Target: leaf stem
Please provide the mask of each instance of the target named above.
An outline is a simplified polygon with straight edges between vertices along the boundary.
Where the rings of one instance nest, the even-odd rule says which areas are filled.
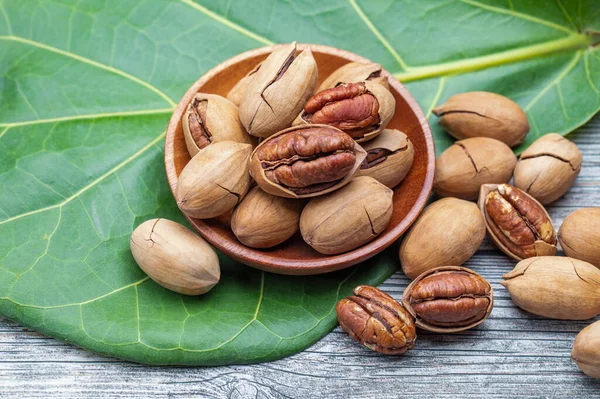
[[[415,67],[408,71],[396,73],[393,76],[402,82],[406,82],[440,76],[465,73],[491,67],[530,59],[558,52],[584,48],[590,44],[590,39],[588,35],[582,34],[572,34],[567,37],[543,43],[479,57],[427,66]]]

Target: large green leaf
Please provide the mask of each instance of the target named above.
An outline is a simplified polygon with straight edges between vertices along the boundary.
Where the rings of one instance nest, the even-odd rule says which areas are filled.
[[[146,0],[0,0],[0,279],[0,313],[47,334],[107,354],[147,363],[215,364],[269,360],[293,353],[312,344],[335,325],[334,303],[359,283],[378,284],[397,267],[394,254],[384,254],[357,268],[323,276],[298,278],[261,273],[223,258],[223,281],[208,295],[198,298],[183,297],[164,290],[145,277],[134,263],[128,250],[128,237],[133,227],[146,219],[159,216],[182,221],[169,191],[162,166],[162,138],[171,110],[189,85],[209,68],[243,51],[275,42],[301,41],[326,44],[351,50],[380,63],[405,83],[430,117],[432,107],[453,94],[468,90],[488,90],[506,94],[524,106],[533,126],[527,142],[551,130],[566,134],[589,119],[600,107],[600,52],[594,43],[600,40],[600,9],[596,0],[540,2],[533,0],[429,0],[381,1],[354,0],[287,2],[282,1]],[[451,142],[431,119],[439,152]]]

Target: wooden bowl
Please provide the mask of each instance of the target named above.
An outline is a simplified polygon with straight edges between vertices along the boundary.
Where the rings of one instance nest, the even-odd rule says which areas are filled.
[[[348,267],[371,258],[397,240],[413,223],[424,207],[432,189],[435,163],[434,141],[426,119],[418,104],[404,86],[391,76],[387,71],[382,73],[389,78],[390,89],[396,100],[395,114],[388,127],[398,129],[406,133],[414,146],[415,153],[413,166],[405,180],[394,189],[392,218],[386,230],[374,240],[352,251],[338,255],[329,256],[318,253],[305,243],[299,233],[284,243],[269,249],[255,249],[244,246],[236,238],[230,228],[229,222],[231,213],[210,220],[202,220],[186,217],[199,234],[225,254],[242,263],[263,270],[280,274],[303,275],[326,273]],[[182,98],[172,116],[166,133],[165,148],[165,164],[167,176],[172,192],[175,193],[178,175],[190,159],[185,143],[181,120],[187,106],[197,92],[211,93],[226,96],[230,89],[259,62],[267,57],[276,46],[271,46],[248,51],[228,60],[212,69],[192,85]],[[346,63],[354,61],[365,62],[370,61],[351,52],[320,45],[310,45],[319,69],[319,84],[332,72]],[[302,49],[308,45],[299,44],[297,48]]]

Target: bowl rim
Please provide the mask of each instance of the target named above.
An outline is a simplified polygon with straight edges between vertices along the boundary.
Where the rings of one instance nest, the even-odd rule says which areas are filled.
[[[435,145],[431,130],[423,111],[408,90],[386,70],[382,69],[382,75],[390,79],[389,83],[406,102],[419,121],[424,134],[428,160],[424,184],[414,204],[404,218],[390,230],[358,248],[338,255],[325,255],[321,258],[308,260],[302,259],[283,259],[262,250],[247,247],[240,243],[224,238],[203,221],[184,215],[189,222],[203,238],[226,255],[246,265],[266,271],[282,274],[299,275],[320,274],[334,271],[349,267],[369,259],[393,244],[415,221],[424,208],[432,191],[435,166]],[[165,136],[164,161],[168,181],[174,198],[178,178],[175,167],[174,145],[176,128],[191,98],[198,92],[200,87],[224,70],[248,58],[264,55],[285,44],[277,44],[249,50],[233,57],[213,67],[192,84],[178,103],[170,119]],[[301,50],[309,46],[314,52],[330,54],[346,59],[350,62],[373,62],[349,51],[325,45],[297,43],[297,48]]]

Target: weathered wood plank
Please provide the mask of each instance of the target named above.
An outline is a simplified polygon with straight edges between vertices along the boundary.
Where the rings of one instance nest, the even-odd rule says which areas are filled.
[[[192,398],[272,398],[353,397],[370,398],[393,397],[428,398],[596,398],[600,396],[600,381],[595,381],[582,374],[571,361],[569,355],[576,334],[591,321],[571,321],[549,320],[521,311],[513,305],[507,292],[499,283],[503,274],[512,269],[516,263],[499,252],[487,239],[482,248],[467,264],[490,280],[495,291],[495,307],[490,318],[479,329],[451,335],[443,335],[419,332],[417,348],[402,357],[386,357],[369,351],[356,344],[338,328],[308,350],[286,359],[260,365],[204,368],[147,367],[100,356],[24,329],[15,323],[0,318],[0,397],[77,398],[95,396],[110,398],[163,398],[179,395]],[[548,208],[557,228],[571,211],[584,206],[600,206],[600,116],[570,137],[580,146],[584,157],[583,169],[575,185],[563,199]],[[380,287],[399,299],[409,282],[399,271]]]

